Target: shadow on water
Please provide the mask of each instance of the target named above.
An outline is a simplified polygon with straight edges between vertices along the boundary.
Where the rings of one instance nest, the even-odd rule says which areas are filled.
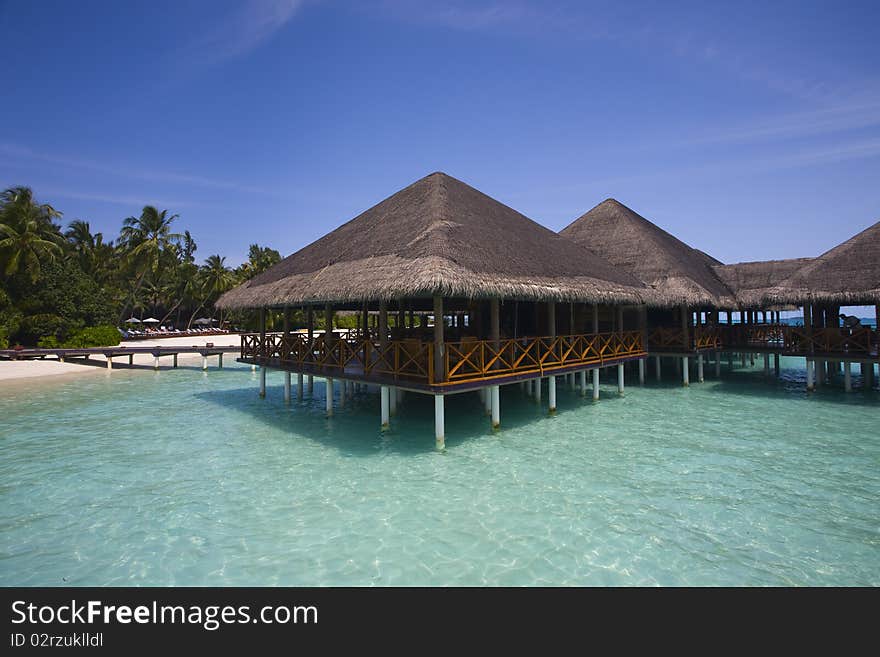
[[[372,456],[382,453],[423,453],[435,451],[434,428],[434,401],[432,396],[407,391],[387,430],[380,429],[380,399],[378,391],[358,392],[341,407],[338,401],[339,390],[335,388],[334,416],[326,418],[324,382],[316,380],[312,397],[305,391],[303,401],[296,400],[296,385],[292,386],[292,399],[289,405],[283,402],[283,386],[268,386],[265,400],[259,397],[254,387],[214,390],[196,393],[196,397],[207,402],[248,414],[257,421],[292,436],[302,436],[351,456]],[[477,392],[448,395],[445,401],[445,445],[450,448],[478,439],[491,439],[508,430],[537,430],[539,423],[548,419],[546,383],[540,404],[526,395],[517,385],[502,387],[501,397],[502,428],[494,431]],[[558,392],[558,415],[577,411],[594,404],[588,389],[586,399],[567,388]],[[623,400],[612,387],[603,384],[600,392],[602,405]]]

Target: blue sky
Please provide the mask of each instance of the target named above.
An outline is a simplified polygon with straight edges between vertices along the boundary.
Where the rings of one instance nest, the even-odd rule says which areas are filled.
[[[148,203],[177,212],[198,241],[200,259],[219,252],[237,265],[252,241],[270,245],[287,255],[425,174],[443,169],[556,231],[610,195],[724,262],[817,255],[880,219],[880,2],[593,3],[527,2],[248,0],[154,2],[0,0],[0,70],[4,90],[0,110],[0,185],[25,184],[65,213],[65,220],[84,218],[106,234],[116,235],[122,219]]]

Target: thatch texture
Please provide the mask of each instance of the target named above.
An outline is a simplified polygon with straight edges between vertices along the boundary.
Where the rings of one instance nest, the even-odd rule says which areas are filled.
[[[716,274],[735,295],[739,303],[745,308],[764,308],[767,304],[768,290],[780,284],[808,263],[812,262],[814,258],[797,258],[793,259],[747,262],[725,265],[716,265],[712,268]],[[775,307],[770,309],[779,309]]]
[[[650,305],[669,306],[685,304],[729,307],[735,304],[732,293],[717,277],[711,267],[719,262],[701,251],[694,249],[614,199],[607,199],[563,229],[560,234],[606,259],[639,279],[652,289],[652,294],[647,300]]]
[[[880,304],[880,221],[804,265],[783,282],[766,291],[767,300],[779,303],[796,303],[813,302],[845,305]]]
[[[499,297],[508,299],[640,303],[644,287],[636,278],[479,191],[443,173],[434,173],[416,182],[290,256],[262,274],[223,295],[217,305],[224,308],[249,308],[333,302],[346,302],[428,296]]]

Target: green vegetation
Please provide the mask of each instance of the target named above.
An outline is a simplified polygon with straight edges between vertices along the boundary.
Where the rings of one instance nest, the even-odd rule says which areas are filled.
[[[105,241],[103,233],[92,233],[88,221],[72,220],[65,229],[58,223],[63,215],[49,204],[39,204],[28,187],[13,187],[0,194],[0,349],[19,344],[26,346],[104,346],[118,344],[120,336],[115,327],[132,315],[139,318],[151,316],[180,328],[189,328],[197,317],[207,316],[252,328],[255,319],[248,313],[224,317],[213,305],[223,292],[271,267],[282,258],[276,250],[251,244],[248,261],[235,269],[226,265],[224,256],[211,255],[200,266],[195,259],[197,245],[190,231],[174,232],[180,216],[146,205],[138,216],[124,218],[118,239]]]

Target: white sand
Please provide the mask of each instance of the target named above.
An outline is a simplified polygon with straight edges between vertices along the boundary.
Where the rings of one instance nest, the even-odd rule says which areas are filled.
[[[45,377],[92,375],[99,372],[107,373],[106,359],[99,355],[92,355],[89,360],[79,358],[63,363],[52,357],[42,359],[14,361],[0,360],[0,383],[13,383],[18,380]],[[208,343],[218,346],[239,346],[242,340],[238,334],[224,334],[211,336],[190,336],[129,341],[124,341],[119,344],[126,347],[171,346],[203,347]],[[152,354],[135,354],[133,366],[128,366],[128,357],[115,357],[113,363],[113,369],[122,369],[152,371],[154,363]],[[179,363],[191,363],[201,359],[200,354],[180,354]],[[173,359],[169,356],[163,356],[160,360],[160,368],[171,367]],[[209,367],[215,367],[217,363],[217,356],[209,357]],[[224,359],[234,359],[237,355],[228,352]]]

